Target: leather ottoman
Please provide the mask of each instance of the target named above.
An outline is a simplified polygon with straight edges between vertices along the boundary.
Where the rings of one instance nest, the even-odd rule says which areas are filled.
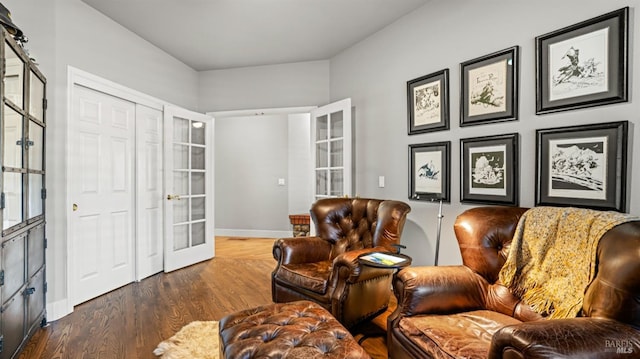
[[[307,359],[316,358],[339,358],[343,359],[370,358],[363,348],[359,346],[350,333],[326,310],[319,305],[309,301],[298,301],[286,303],[276,303],[245,310],[228,315],[220,320],[220,348],[221,358],[234,359],[267,358]]]

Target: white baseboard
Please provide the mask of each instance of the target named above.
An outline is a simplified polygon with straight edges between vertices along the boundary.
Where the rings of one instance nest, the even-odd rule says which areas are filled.
[[[69,306],[69,302],[66,298],[52,303],[47,303],[46,307],[47,313],[47,321],[49,322],[57,320],[73,312],[73,306]]]
[[[293,236],[292,231],[285,231],[263,230],[253,230],[231,229],[221,229],[218,228],[214,230],[216,236],[242,237],[247,237],[270,238],[278,238],[291,237]]]
[[[225,229],[215,229],[215,235],[218,236],[241,237],[272,238],[281,238],[292,237],[292,231],[258,230]],[[69,299],[64,299],[58,301],[47,303],[46,307],[47,315],[47,322],[55,321],[64,317],[72,313],[73,311],[73,306],[69,305]]]

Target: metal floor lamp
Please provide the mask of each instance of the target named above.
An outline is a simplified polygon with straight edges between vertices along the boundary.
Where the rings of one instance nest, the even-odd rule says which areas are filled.
[[[438,221],[437,224],[437,233],[436,242],[435,253],[434,266],[437,266],[438,264],[439,248],[440,244],[441,228],[441,224],[443,216],[442,211],[442,204],[443,202],[441,198],[439,201]]]

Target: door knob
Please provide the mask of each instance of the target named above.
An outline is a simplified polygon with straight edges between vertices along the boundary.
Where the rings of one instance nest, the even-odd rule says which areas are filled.
[[[75,211],[79,210],[78,209],[78,205],[74,203],[72,206],[72,210]]]
[[[167,194],[167,200],[179,200],[181,199],[179,195],[173,195],[169,194],[168,196]]]

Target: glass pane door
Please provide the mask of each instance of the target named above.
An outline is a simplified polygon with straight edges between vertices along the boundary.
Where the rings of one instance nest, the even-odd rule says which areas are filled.
[[[204,115],[168,106],[165,110],[165,148],[171,148],[169,153],[165,152],[166,174],[165,183],[167,187],[165,222],[170,226],[166,231],[165,252],[165,271],[171,271],[213,257],[213,214],[212,206],[213,178],[208,159],[213,157],[211,153],[213,147],[211,142],[213,130],[212,119]]]
[[[205,151],[206,147],[204,135],[206,123],[182,118],[174,118],[174,140],[173,144],[174,152],[173,164],[174,180],[174,191],[171,200],[174,200],[173,207],[173,214],[174,250],[179,250],[205,244],[204,230],[205,214]]]
[[[350,99],[345,99],[317,109],[312,112],[312,158],[315,158],[314,189],[314,201],[321,198],[346,196],[351,195],[353,190],[352,175],[353,169],[352,160],[351,103]]]

